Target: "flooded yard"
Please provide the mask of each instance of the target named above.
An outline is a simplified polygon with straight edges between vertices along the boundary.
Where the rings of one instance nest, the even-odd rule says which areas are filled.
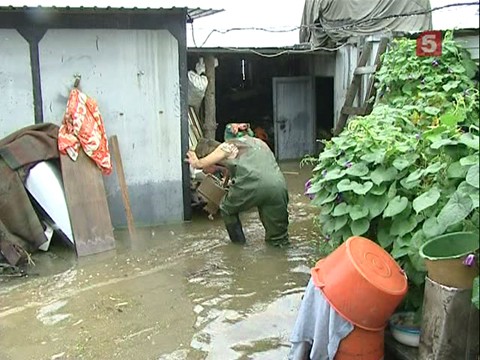
[[[263,229],[255,212],[244,214],[242,219],[248,244],[241,246],[231,243],[220,219],[208,220],[206,214],[198,213],[192,222],[137,230],[139,240],[133,244],[128,243],[128,231],[116,231],[117,250],[77,260],[71,251],[59,245],[47,253],[36,254],[33,259],[37,265],[28,268],[29,276],[20,278],[0,277],[0,360],[104,359],[175,360],[193,359],[285,359],[290,348],[289,338],[304,289],[309,278],[309,268],[316,260],[313,241],[317,236],[312,224],[315,213],[302,194],[303,186],[309,175],[308,169],[299,169],[296,163],[282,165],[290,190],[290,234],[292,246],[287,249],[277,249],[265,244]]]

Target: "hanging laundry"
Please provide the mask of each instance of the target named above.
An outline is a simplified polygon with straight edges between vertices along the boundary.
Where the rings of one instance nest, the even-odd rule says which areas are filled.
[[[77,159],[79,148],[82,147],[84,152],[93,160],[105,175],[111,174],[112,168],[112,163],[108,147],[108,143],[102,117],[99,111],[96,101],[92,98],[75,88],[71,90],[62,124],[60,127],[58,137],[58,148],[61,153],[66,154],[74,161]]]

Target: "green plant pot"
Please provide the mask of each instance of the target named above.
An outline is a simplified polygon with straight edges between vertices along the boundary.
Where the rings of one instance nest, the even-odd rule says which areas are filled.
[[[479,273],[478,262],[471,266],[467,266],[462,263],[468,255],[476,252],[479,248],[479,234],[468,232],[458,232],[456,233],[446,234],[431,239],[420,247],[420,256],[425,259],[427,269],[429,278],[443,285],[457,288],[470,289],[473,285],[473,280]]]

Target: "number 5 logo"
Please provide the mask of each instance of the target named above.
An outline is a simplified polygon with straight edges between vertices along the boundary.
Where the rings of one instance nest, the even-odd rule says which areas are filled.
[[[416,56],[440,56],[442,53],[442,35],[441,31],[426,31],[421,33],[417,39],[416,44]]]

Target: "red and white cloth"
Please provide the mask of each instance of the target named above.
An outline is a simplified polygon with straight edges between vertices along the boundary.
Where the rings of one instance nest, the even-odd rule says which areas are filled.
[[[97,165],[106,176],[112,172],[112,164],[108,146],[108,141],[106,135],[102,117],[99,111],[96,101],[75,88],[71,90],[62,124],[60,127],[58,137],[58,149],[63,154],[68,154],[73,161],[77,159],[80,146],[83,150]]]

